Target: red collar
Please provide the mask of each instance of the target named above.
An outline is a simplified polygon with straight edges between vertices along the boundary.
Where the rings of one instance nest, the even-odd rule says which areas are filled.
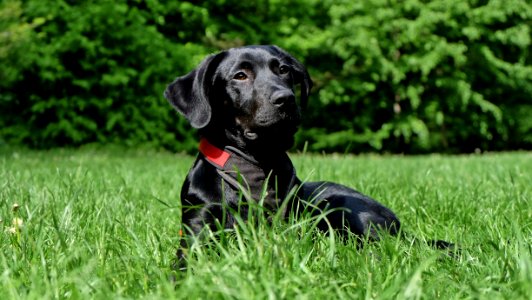
[[[223,168],[229,158],[230,158],[231,154],[223,150],[218,148],[210,143],[206,138],[201,138],[199,146],[199,150],[204,156],[208,160],[212,163],[218,166]]]

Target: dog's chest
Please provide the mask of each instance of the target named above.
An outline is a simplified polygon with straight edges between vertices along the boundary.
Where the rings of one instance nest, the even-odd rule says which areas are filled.
[[[273,209],[280,207],[281,203],[290,193],[297,181],[294,167],[287,156],[283,157],[276,161],[267,165],[263,165],[251,162],[242,157],[232,156],[224,167],[217,170],[218,174],[223,178],[224,182],[228,184],[236,191],[241,194],[246,201],[251,201],[263,203],[267,207]]]
[[[275,210],[281,207],[281,202],[289,197],[290,193],[299,183],[293,166],[288,156],[285,152],[262,156],[258,159],[231,146],[227,146],[223,148],[218,148],[205,139],[202,139],[199,146],[200,153],[191,173],[191,185],[201,187],[193,190],[198,191],[196,197],[187,197],[189,202],[195,199],[205,203],[211,203],[216,200],[226,202],[234,206],[240,201],[245,201],[251,203],[259,203],[270,209]],[[205,199],[206,191],[211,195],[213,199]]]

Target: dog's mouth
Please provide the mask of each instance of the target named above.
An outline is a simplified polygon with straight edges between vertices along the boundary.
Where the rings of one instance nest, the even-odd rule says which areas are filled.
[[[258,137],[258,133],[253,131],[250,129],[245,129],[244,132],[244,136],[249,140],[256,140]]]
[[[295,133],[296,133],[301,122],[301,115],[299,107],[294,102],[293,105],[289,103],[280,107],[273,108],[265,106],[263,109],[258,109],[252,114],[245,116],[237,117],[237,123],[240,128],[242,137],[247,141],[258,147],[264,146],[270,148],[283,148],[283,150],[290,148],[293,143]]]
[[[285,128],[296,127],[300,124],[301,120],[301,115],[299,107],[294,103],[294,105],[286,105],[280,108],[274,109],[266,109],[255,114],[252,123],[251,127],[262,128],[266,130],[272,128],[278,127]]]
[[[299,122],[294,122],[294,120],[282,120],[275,123],[262,126],[257,126],[250,128],[245,128],[243,132],[245,138],[249,141],[262,141],[268,143],[271,145],[279,143],[285,144],[288,140],[290,144],[293,138],[299,127]]]

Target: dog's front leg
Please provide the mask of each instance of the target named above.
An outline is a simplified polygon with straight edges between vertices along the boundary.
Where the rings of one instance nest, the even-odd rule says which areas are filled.
[[[318,227],[323,230],[328,230],[329,226],[336,230],[351,232],[359,236],[368,236],[374,239],[378,239],[378,229],[387,231],[391,234],[396,234],[400,227],[400,222],[393,212],[375,200],[358,192],[358,191],[342,185],[329,182],[308,182],[303,184],[299,194],[302,199],[309,202],[314,209],[312,214],[323,214],[325,219],[318,224]]]

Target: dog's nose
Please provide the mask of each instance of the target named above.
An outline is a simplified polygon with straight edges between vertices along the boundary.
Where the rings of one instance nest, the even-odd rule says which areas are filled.
[[[271,99],[272,103],[276,106],[281,106],[286,103],[295,102],[295,96],[293,92],[291,91],[277,91],[272,95]]]

